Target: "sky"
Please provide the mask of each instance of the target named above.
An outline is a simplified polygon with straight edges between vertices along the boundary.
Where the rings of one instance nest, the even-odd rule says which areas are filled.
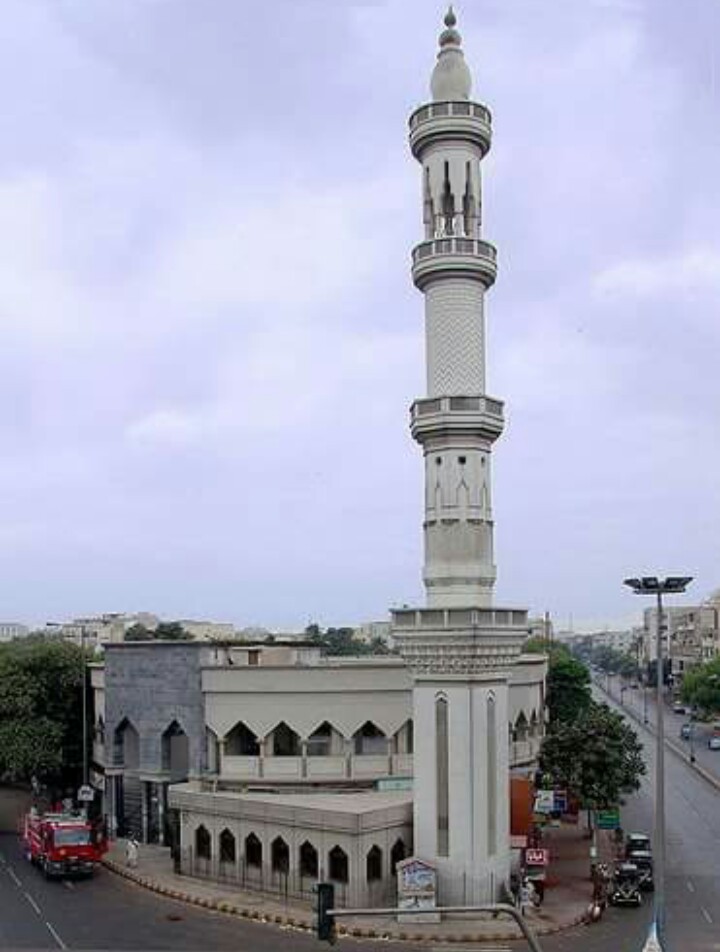
[[[407,116],[427,98],[444,8],[428,0],[276,0],[271,5],[230,0],[3,0],[0,63],[0,619],[42,622],[97,612],[150,610],[169,618],[206,618],[284,630],[383,619],[391,605],[422,603],[422,460],[408,430],[408,407],[425,388],[422,297],[410,284],[409,251],[422,237],[419,169],[406,146]],[[484,236],[498,246],[500,275],[487,297],[489,393],[506,401],[507,429],[493,449],[497,601],[552,613],[557,628],[625,625],[646,606],[621,586],[628,574],[688,574],[696,578],[685,601],[699,601],[720,585],[720,4],[713,0],[477,0],[456,5],[476,98],[493,110],[494,147],[484,162]]]

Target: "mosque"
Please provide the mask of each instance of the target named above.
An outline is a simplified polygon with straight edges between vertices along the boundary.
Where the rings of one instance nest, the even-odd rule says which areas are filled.
[[[512,855],[510,792],[512,778],[533,775],[544,727],[545,656],[521,653],[530,628],[525,608],[495,606],[491,472],[491,449],[505,426],[503,402],[485,393],[485,294],[497,278],[496,248],[482,236],[481,162],[491,147],[490,110],[471,98],[471,79],[452,7],[446,15],[431,83],[432,100],[414,110],[409,119],[410,150],[421,167],[423,235],[412,252],[412,280],[425,299],[427,392],[411,406],[411,433],[422,448],[425,467],[424,538],[426,604],[392,611],[392,630],[399,657],[325,658],[317,646],[301,643],[138,642],[107,645],[102,663],[92,666],[96,719],[92,774],[112,831],[172,846],[178,867],[185,874],[227,881],[243,888],[309,898],[318,879],[336,884],[336,904],[366,906],[396,903],[398,863],[413,855],[437,870],[437,903],[467,905],[495,900],[509,879]]]

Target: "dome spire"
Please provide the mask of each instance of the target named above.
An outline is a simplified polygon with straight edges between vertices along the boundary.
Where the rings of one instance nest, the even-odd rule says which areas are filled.
[[[452,5],[450,5],[444,19],[445,29],[440,33],[438,59],[431,78],[431,90],[434,101],[449,101],[466,100],[470,98],[472,79],[469,69],[465,61],[461,45],[461,36],[456,27],[457,19]]]

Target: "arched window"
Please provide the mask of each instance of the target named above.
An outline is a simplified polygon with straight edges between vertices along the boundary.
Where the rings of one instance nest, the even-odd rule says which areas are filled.
[[[348,857],[344,850],[339,846],[335,846],[330,851],[328,855],[329,864],[328,862],[329,879],[336,882],[343,883],[348,883]]]
[[[316,849],[309,841],[305,841],[301,846],[299,852],[299,859],[300,875],[308,877],[317,878],[319,873],[318,853]]]
[[[258,756],[260,752],[258,740],[257,736],[243,723],[239,722],[227,735],[225,741],[225,754],[229,756]]]
[[[282,837],[276,837],[271,844],[271,867],[273,872],[288,874],[289,870],[289,847]]]
[[[263,850],[261,841],[254,833],[250,833],[245,840],[245,862],[248,867],[262,868],[263,859]]]
[[[367,852],[366,863],[366,878],[368,882],[379,880],[383,878],[383,854],[381,849],[376,844]]]
[[[281,722],[272,732],[272,751],[274,756],[299,756],[300,752],[300,740],[298,734],[288,726],[285,722]]]
[[[356,755],[362,755],[383,754],[388,752],[386,735],[371,721],[368,721],[354,734],[354,747]]]
[[[514,740],[520,742],[527,740],[528,724],[525,714],[521,711],[515,721],[514,734]]]
[[[139,733],[128,718],[124,718],[114,732],[115,761],[116,765],[124,766],[126,771],[138,769],[139,763]]]
[[[221,833],[219,839],[220,862],[225,863],[234,864],[236,860],[236,839],[232,832],[225,828]]]
[[[187,735],[178,722],[173,720],[166,730],[162,733],[161,744],[162,766],[163,770],[170,773],[171,782],[187,778],[189,765],[189,744]]]
[[[307,752],[308,756],[329,756],[336,752],[338,754],[342,753],[342,737],[332,726],[329,722],[325,721],[308,737],[307,744]]]
[[[211,843],[211,837],[209,832],[203,824],[195,831],[195,850],[197,858],[210,860],[212,850]]]
[[[406,858],[407,852],[405,845],[402,839],[397,839],[391,850],[391,874],[395,877],[397,874],[397,864]]]

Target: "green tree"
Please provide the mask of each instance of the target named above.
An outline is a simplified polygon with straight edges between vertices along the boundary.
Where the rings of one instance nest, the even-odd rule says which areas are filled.
[[[720,659],[715,659],[704,664],[699,665],[685,674],[682,682],[681,693],[683,701],[707,714],[713,714],[720,711]]]
[[[80,780],[82,760],[82,689],[87,690],[85,662],[92,660],[92,651],[83,652],[74,644],[53,639],[22,639],[0,646],[0,780],[25,781],[36,775],[42,782],[63,785],[74,785]]]
[[[155,639],[160,640],[192,640],[192,636],[186,631],[179,622],[160,622],[155,630],[154,635]]]
[[[642,746],[635,732],[622,716],[605,705],[592,702],[586,712],[578,719],[570,722],[558,721],[551,725],[541,747],[540,768],[553,782],[572,791],[587,808],[603,808],[617,805],[623,796],[638,789],[646,769],[642,754]]]
[[[548,672],[546,682],[547,689],[546,702],[550,721],[573,721],[589,709],[591,702],[590,674],[586,666],[574,657],[565,645],[555,642],[548,642],[540,638],[534,638],[525,643],[524,650],[533,653],[545,653],[548,657]]]
[[[124,637],[124,641],[146,641],[154,639],[154,632],[149,629],[144,625],[139,623],[136,623],[128,628],[125,632]]]

